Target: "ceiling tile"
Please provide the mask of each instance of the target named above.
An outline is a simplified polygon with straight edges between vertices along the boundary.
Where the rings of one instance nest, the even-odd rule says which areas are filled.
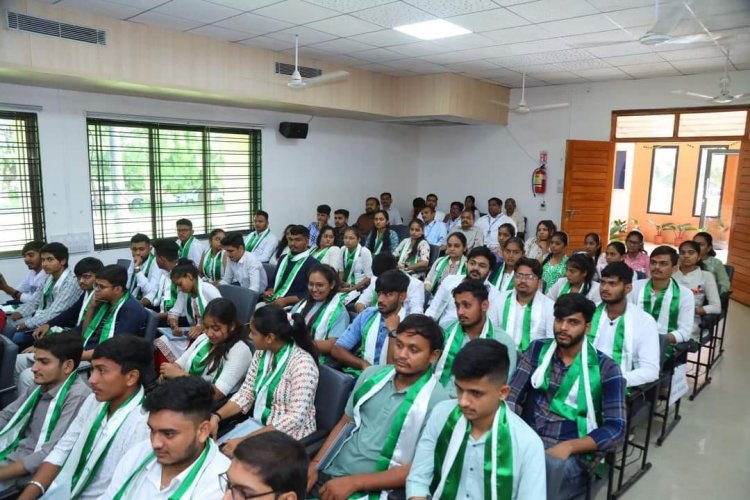
[[[589,4],[596,8],[602,12],[616,11],[636,7],[650,6],[653,12],[654,0],[587,0]]]
[[[404,55],[387,49],[378,48],[365,51],[358,52],[351,54],[352,56],[366,61],[377,62],[384,62],[404,58]]]
[[[496,58],[498,57],[511,55],[507,45],[499,45],[495,46],[452,52],[448,53],[462,56],[465,61],[480,59]]]
[[[59,5],[68,8],[83,10],[96,14],[118,19],[125,19],[143,12],[144,9],[123,4],[110,2],[102,0],[67,0]]]
[[[513,12],[533,23],[539,23],[593,14],[598,12],[584,0],[567,0],[563,1],[555,0],[539,0],[537,1],[507,7]]]
[[[627,9],[614,12],[609,12],[605,15],[608,17],[618,26],[625,28],[640,26],[650,26],[655,21],[654,8],[652,4],[651,6]]]
[[[463,50],[493,46],[499,44],[494,40],[479,34],[475,34],[473,33],[436,40],[433,42],[449,50]]]
[[[435,19],[436,17],[417,8],[401,2],[396,2],[379,6],[353,13],[357,17],[384,27],[388,28]]]
[[[239,31],[254,33],[261,35],[290,28],[292,24],[283,22],[278,20],[250,13],[245,13],[234,17],[220,21],[214,24],[218,26]]]
[[[610,67],[608,68],[601,68],[589,69],[575,70],[574,73],[589,80],[595,81],[599,81],[621,79],[630,79],[631,77],[619,69]]]
[[[473,32],[481,32],[501,29],[530,24],[526,20],[506,9],[501,8],[486,11],[447,18],[446,20],[468,29]]]
[[[395,0],[305,0],[309,3],[334,10],[344,13],[349,13],[393,2]]]
[[[381,30],[380,26],[368,22],[349,15],[342,15],[307,24],[308,27],[324,32],[333,34],[342,37],[348,37],[365,33]]]
[[[582,82],[586,80],[582,77],[573,73],[567,72],[549,72],[547,73],[538,73],[534,75],[533,74],[534,78],[543,80],[551,84],[562,84]]]
[[[670,50],[666,51],[662,50],[660,46],[655,47],[655,52],[663,59],[669,61],[674,61],[692,59],[697,59],[717,57],[724,58],[724,55],[720,49],[714,45],[711,46],[693,47],[682,45],[680,50]]]
[[[602,58],[604,61],[614,66],[620,66],[644,63],[653,63],[662,62],[665,60],[657,54],[652,52],[647,53]]]
[[[345,55],[337,54],[331,54],[322,58],[323,59],[340,65],[347,66],[352,66],[359,65],[367,63],[366,61]]]
[[[415,58],[408,59],[404,59],[388,62],[387,65],[397,69],[406,70],[425,74],[451,72],[448,68]]]
[[[249,11],[267,6],[278,2],[281,0],[206,0],[212,3],[217,4],[237,9],[243,11]],[[156,0],[162,4],[164,0]],[[130,0],[122,0],[126,2]]]
[[[621,43],[596,47],[585,48],[587,51],[598,57],[610,57],[626,55],[648,53],[652,52],[650,48],[636,41],[633,42]]]
[[[384,47],[414,42],[415,38],[400,32],[390,29],[349,37],[353,40],[379,47]]]
[[[335,55],[335,54],[329,51],[314,48],[310,47],[299,47],[299,56],[303,61],[303,64],[310,64],[304,62],[305,59],[323,60],[331,57]],[[294,50],[295,49],[291,48],[284,51],[290,54],[294,55]]]
[[[210,3],[204,0],[181,0],[177,2],[174,1],[162,4],[153,9],[154,12],[196,21],[200,21],[204,24],[208,24],[240,14],[243,11],[216,4]]]
[[[442,18],[484,11],[497,8],[497,4],[490,0],[405,0],[410,4],[438,17]]]
[[[490,79],[507,77],[508,78],[512,78],[521,77],[521,73],[516,72],[505,68],[494,67],[494,68],[482,70],[473,71],[472,73],[477,77]]]
[[[205,22],[196,21],[184,19],[169,15],[164,14],[151,10],[130,18],[129,20],[150,25],[154,25],[182,31],[192,29],[205,24]]]
[[[601,14],[592,15],[563,20],[542,23],[537,26],[557,36],[566,36],[608,31],[618,27],[605,16]]]
[[[631,76],[645,78],[663,76],[680,75],[679,71],[667,62],[663,62],[659,63],[651,63],[621,66],[620,69]]]
[[[527,54],[556,51],[560,48],[561,44],[559,40],[551,39],[541,40],[525,42],[507,45],[507,49],[513,54]],[[579,49],[570,49],[573,50],[581,50]]]
[[[255,10],[253,13],[269,17],[294,24],[303,24],[312,22],[338,15],[338,12],[315,5],[299,0],[286,0],[284,1]]]
[[[615,44],[621,42],[626,42],[635,41],[637,38],[627,30],[617,29],[613,30],[600,32],[568,36],[563,38],[564,42],[570,45],[585,48],[588,46],[596,46],[608,44]]]
[[[447,67],[453,70],[470,73],[477,71],[492,69],[496,70],[501,68],[494,64],[486,60],[475,60],[477,61],[457,62],[459,63],[448,64]]]
[[[725,58],[721,57],[715,57],[713,58],[703,58],[675,61],[671,63],[677,70],[684,74],[694,74],[714,72],[719,72],[724,70],[725,62]]]
[[[110,3],[114,3],[144,10],[148,10],[165,3],[165,2],[170,0],[106,0]],[[58,1],[58,5],[62,5],[70,0],[64,0]],[[50,3],[55,3],[53,2],[47,2]]]
[[[319,49],[339,54],[344,54],[366,50],[374,48],[372,46],[359,42],[343,38],[332,40],[312,45],[311,48]]]
[[[295,40],[295,36],[299,35],[299,42],[300,46],[305,46],[320,43],[337,38],[335,36],[330,34],[311,29],[304,26],[297,26],[291,28],[267,34],[268,37],[289,42],[293,47]]]
[[[265,36],[262,36],[249,39],[239,42],[243,44],[280,52],[292,48],[295,44],[284,41],[271,38]]]
[[[448,49],[430,41],[422,41],[413,43],[393,46],[389,47],[389,50],[404,55],[401,57],[422,57],[427,55],[431,55],[448,52]]]
[[[502,44],[515,43],[536,40],[543,38],[550,38],[554,36],[553,34],[547,32],[535,25],[528,25],[523,26],[483,32],[482,35]]]
[[[380,73],[389,73],[395,69],[382,64],[376,63],[369,63],[367,64],[357,66],[358,68],[369,71]]]
[[[579,73],[579,71],[593,69],[611,68],[611,66],[601,59],[585,59],[587,60],[565,61],[556,63],[558,67],[562,68],[562,69]]]
[[[508,6],[515,5],[523,3],[527,3],[532,0],[494,0],[494,2],[501,6],[506,7]]]
[[[254,36],[253,34],[232,30],[214,25],[207,25],[189,31],[188,33],[201,35],[228,41],[240,41]]]

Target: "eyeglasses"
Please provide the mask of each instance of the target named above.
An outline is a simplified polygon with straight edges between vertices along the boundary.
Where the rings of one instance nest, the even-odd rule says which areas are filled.
[[[104,285],[94,284],[94,287],[93,287],[95,291],[101,290],[105,290],[110,288],[114,288],[114,286],[112,285]]]
[[[532,274],[523,274],[517,273],[514,275],[514,279],[520,281],[535,281],[539,279],[536,275]]]
[[[270,491],[262,493],[247,495],[238,489],[239,487],[231,483],[226,473],[220,473],[218,477],[221,491],[230,491],[232,496],[232,500],[247,500],[273,494],[276,499],[276,491]]]

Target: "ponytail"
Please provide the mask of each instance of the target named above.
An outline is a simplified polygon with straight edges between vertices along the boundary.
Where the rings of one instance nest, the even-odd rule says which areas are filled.
[[[302,349],[311,355],[317,364],[318,352],[312,340],[308,335],[304,317],[300,314],[296,313],[291,316],[291,321],[288,317],[286,311],[279,307],[274,305],[268,305],[256,311],[253,317],[253,326],[261,335],[268,335],[273,333],[285,343],[295,343]]]

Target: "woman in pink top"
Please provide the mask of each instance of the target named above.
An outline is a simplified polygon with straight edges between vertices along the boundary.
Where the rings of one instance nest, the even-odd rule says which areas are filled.
[[[626,252],[624,261],[635,273],[642,273],[646,278],[650,277],[650,263],[649,256],[644,249],[644,238],[641,232],[634,230],[628,233],[626,239]]]

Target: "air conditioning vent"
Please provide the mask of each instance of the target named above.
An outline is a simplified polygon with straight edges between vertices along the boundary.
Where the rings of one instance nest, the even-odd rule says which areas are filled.
[[[279,62],[275,62],[275,73],[281,75],[285,75],[290,76],[293,74],[295,66],[292,64],[283,63]],[[318,68],[307,67],[303,66],[299,66],[299,70],[300,74],[303,78],[313,78],[319,76],[323,74],[322,70]]]
[[[8,29],[15,31],[19,31],[55,37],[70,40],[99,45],[106,45],[106,31],[98,29],[64,23],[56,21],[8,11],[6,16]]]

